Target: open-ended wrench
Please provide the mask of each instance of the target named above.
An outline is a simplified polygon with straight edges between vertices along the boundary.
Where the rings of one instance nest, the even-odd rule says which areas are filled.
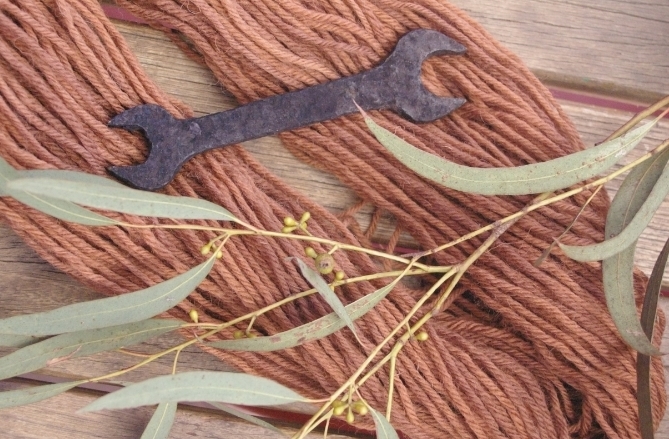
[[[420,29],[405,34],[385,61],[373,69],[348,77],[256,101],[230,110],[192,119],[175,119],[163,108],[154,104],[141,105],[122,112],[109,122],[109,126],[142,131],[148,140],[150,149],[147,160],[142,164],[131,166],[112,166],[109,171],[123,181],[137,188],[148,190],[156,190],[168,184],[187,160],[204,151],[270,135],[329,120],[358,111],[356,104],[364,110],[390,109],[416,122],[429,122],[445,116],[465,103],[466,99],[439,97],[428,91],[421,82],[421,65],[428,57],[445,54],[462,54],[466,50],[464,46],[437,31]]]

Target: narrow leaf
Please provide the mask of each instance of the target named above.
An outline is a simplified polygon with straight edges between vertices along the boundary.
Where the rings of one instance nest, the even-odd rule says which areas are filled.
[[[326,301],[337,315],[342,319],[351,330],[357,338],[357,334],[352,320],[342,303],[326,281],[322,277],[319,273],[308,266],[301,260],[298,258],[295,259],[301,272],[304,277],[318,292]]]
[[[7,183],[17,177],[17,171],[8,163],[0,156],[0,196],[8,195],[7,190]]]
[[[11,317],[0,320],[0,333],[5,333],[42,336],[99,328],[140,321],[153,317],[173,307],[186,297],[206,278],[216,259],[213,255],[206,261],[186,272],[173,278],[143,290],[118,296],[70,305],[46,312]]]
[[[48,365],[51,360],[62,358],[76,358],[140,343],[148,339],[179,328],[183,323],[175,320],[152,319],[139,322],[98,329],[86,330],[63,334],[32,344],[0,358],[0,380],[36,370]]]
[[[117,221],[91,211],[71,202],[61,200],[45,196],[33,194],[28,192],[7,188],[7,194],[18,201],[39,211],[56,218],[64,221],[91,226],[101,226],[118,225]]]
[[[275,432],[285,437],[287,436],[280,430],[276,427],[269,423],[261,419],[244,412],[235,408],[231,405],[213,402],[209,402],[209,404],[218,409],[222,411],[231,415],[247,421],[248,422],[267,429]]]
[[[66,221],[92,226],[112,225],[117,224],[117,222],[72,203],[43,196],[39,196],[18,190],[14,190],[8,187],[8,182],[20,178],[30,172],[70,172],[68,171],[17,171],[4,160],[0,157],[0,196],[10,196],[20,202],[56,218]]]
[[[163,403],[159,404],[150,421],[147,425],[140,439],[167,439],[176,415],[177,403]]]
[[[24,176],[11,181],[6,185],[9,189],[29,192],[36,195],[50,197],[91,207],[136,215],[177,219],[207,219],[238,222],[238,220],[227,210],[215,204],[205,200],[187,197],[173,196],[132,189],[102,177],[90,175],[86,177],[79,177],[73,178],[71,174],[61,178],[46,178],[39,176]]]
[[[639,143],[657,121],[652,121],[621,136],[588,149],[546,162],[508,168],[478,168],[459,165],[418,149],[375,123],[370,117],[364,117],[369,128],[379,141],[383,145],[400,161],[418,174],[447,187],[461,191],[485,195],[518,195],[551,192],[571,186],[599,174],[612,166]]]
[[[639,417],[639,424],[642,439],[653,439],[654,436],[653,425],[651,383],[650,371],[651,359],[649,356],[639,353],[637,356],[637,398]],[[669,256],[669,239],[668,239],[658,257],[655,264],[646,289],[641,316],[641,325],[648,339],[652,339],[653,331],[657,313],[658,300],[661,290],[663,276]]]
[[[87,412],[105,409],[116,409],[129,408],[166,402],[199,401],[211,401],[253,406],[264,405],[277,405],[300,401],[307,401],[303,397],[291,390],[269,379],[240,373],[202,371],[204,372],[187,372],[179,374],[155,377],[108,394],[100,398],[80,411]]]
[[[386,418],[385,416],[373,409],[374,408],[369,407],[372,416],[375,424],[376,435],[377,439],[400,439],[398,434]]]
[[[41,340],[41,338],[27,335],[5,334],[0,334],[0,346],[9,347],[22,348],[37,342]]]
[[[636,350],[646,355],[658,355],[659,352],[645,335],[637,316],[637,311],[634,297],[633,274],[634,255],[636,246],[636,241],[623,251],[602,261],[603,283],[607,306],[614,322],[621,336],[627,344]],[[626,177],[611,204],[606,220],[605,237],[612,238],[621,232],[632,220],[652,191],[661,175],[669,158],[669,149],[633,168]]]
[[[284,349],[296,346],[325,337],[339,330],[345,326],[346,322],[334,312],[316,320],[284,332],[272,336],[243,339],[225,340],[208,343],[208,346],[229,350],[251,351],[258,352],[266,352]],[[348,316],[353,320],[360,318],[375,306],[393,289],[396,283],[394,282],[361,298],[345,307]]]
[[[619,234],[600,243],[587,246],[571,246],[559,244],[561,248],[567,256],[578,261],[591,261],[602,260],[610,257],[629,247],[635,242],[651,221],[653,216],[662,204],[663,200],[669,192],[669,170],[665,170],[657,181],[652,190],[631,220]]]
[[[77,381],[75,382],[71,382],[43,385],[36,386],[32,387],[4,392],[0,392],[0,409],[21,406],[41,401],[64,392],[84,382],[85,381]]]

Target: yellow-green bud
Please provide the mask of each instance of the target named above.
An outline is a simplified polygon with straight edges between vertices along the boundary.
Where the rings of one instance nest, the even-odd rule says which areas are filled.
[[[322,253],[317,256],[315,260],[316,269],[322,274],[327,274],[331,273],[334,269],[335,263],[334,259],[331,254],[326,253]]]
[[[199,315],[197,310],[193,309],[192,308],[189,312],[189,316],[194,323],[198,323],[199,321]]]
[[[345,273],[341,271],[335,271],[335,280],[340,281],[344,279],[345,275]]]
[[[234,330],[233,337],[235,339],[240,339],[245,338],[246,335],[244,331],[242,330],[236,330],[235,332]]]
[[[290,233],[297,229],[297,228],[296,224],[295,226],[284,226],[281,231],[283,232],[281,233]]]
[[[202,255],[206,255],[211,251],[212,243],[208,243],[201,247],[201,253]]]
[[[290,217],[285,217],[283,220],[284,227],[285,226],[289,227],[292,226],[296,226],[297,224],[297,223],[294,218]]]
[[[368,408],[364,402],[360,401],[355,401],[357,402],[353,403],[351,407],[354,412],[363,416],[367,414],[368,412]]]
[[[355,420],[355,416],[354,416],[353,412],[349,411],[346,416],[346,422],[350,424],[353,424]]]
[[[311,216],[309,211],[303,213],[300,219],[300,223],[303,223],[309,220]]]
[[[426,341],[429,337],[428,333],[425,331],[419,331],[415,336],[416,340],[421,341]]]
[[[314,259],[317,258],[318,255],[315,250],[311,247],[306,247],[304,250],[306,255]]]
[[[341,416],[344,412],[346,410],[347,406],[345,403],[344,405],[338,406],[333,407],[333,415],[337,416]]]
[[[247,333],[246,336],[251,339],[252,339],[257,337],[257,334],[253,333]]]
[[[223,255],[223,254],[222,250],[218,250],[216,254],[216,258],[219,259],[221,259]]]

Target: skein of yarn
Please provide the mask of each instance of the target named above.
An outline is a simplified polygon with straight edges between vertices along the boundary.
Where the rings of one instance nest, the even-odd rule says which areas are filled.
[[[639,437],[636,398],[635,354],[619,339],[603,299],[600,267],[552,255],[537,269],[532,263],[572,220],[588,193],[530,214],[511,228],[494,248],[471,267],[446,311],[428,323],[429,343],[407,344],[399,358],[392,424],[410,438],[544,438]],[[465,96],[469,103],[455,114],[432,124],[415,125],[387,112],[374,113],[375,119],[421,149],[469,166],[509,166],[557,157],[583,148],[571,123],[532,74],[465,14],[443,1],[297,0],[190,0],[186,5],[174,0],[122,1],[118,3],[169,35],[190,55],[207,66],[241,103],[357,73],[378,63],[404,32],[419,27],[439,30],[468,46],[468,55],[455,59],[431,59],[424,67],[424,84],[437,94]],[[178,117],[191,116],[189,108],[159,90],[145,75],[123,41],[95,1],[0,0],[0,155],[17,168],[59,168],[105,174],[106,166],[141,162],[144,148],[141,138],[106,127],[107,120],[124,109],[149,101],[163,106]],[[412,174],[376,143],[359,116],[350,116],[281,135],[285,144],[299,159],[332,173],[366,201],[391,214],[422,248],[432,248],[522,208],[530,198],[473,196],[445,189]],[[0,198],[0,215],[46,260],[102,293],[117,294],[139,289],[181,273],[200,261],[199,247],[212,236],[203,232],[81,227],[51,219],[7,198]],[[311,211],[310,228],[313,234],[356,243],[366,239],[324,209],[278,180],[238,146],[208,152],[190,161],[165,193],[207,198],[257,227],[276,231],[282,217]],[[405,315],[421,292],[402,285],[358,322],[362,347],[347,330],[297,348],[263,354],[211,351],[243,371],[270,377],[309,397],[323,397],[335,390],[366,357],[366,347],[375,346]],[[232,240],[207,281],[169,314],[184,319],[194,306],[204,321],[229,320],[309,287],[288,258],[302,253],[302,247],[293,241],[246,238]],[[253,326],[263,333],[274,334],[326,314],[329,310],[315,297],[292,303],[258,319]],[[608,199],[600,193],[572,229],[569,243],[588,244],[602,239]],[[350,276],[376,271],[375,263],[364,254],[336,252],[336,263]],[[361,392],[374,407],[385,407],[388,374],[380,373],[366,383]],[[653,359],[654,420],[660,421],[666,404],[662,363]],[[482,242],[477,238],[436,257],[440,264],[458,263]],[[355,300],[384,283],[351,284],[342,290],[344,302]],[[654,336],[658,341],[665,324],[661,314]],[[641,294],[646,280],[637,272],[637,293]],[[371,421],[362,419],[359,426],[371,428]],[[129,221],[151,223],[147,219],[125,218]]]

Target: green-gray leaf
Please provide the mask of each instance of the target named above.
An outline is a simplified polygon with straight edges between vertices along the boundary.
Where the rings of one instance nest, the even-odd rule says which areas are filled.
[[[17,177],[18,173],[14,168],[1,157],[0,158],[0,196],[4,196],[8,195],[7,190],[7,183]]]
[[[378,125],[370,117],[365,117],[366,124],[379,141],[400,161],[418,174],[444,186],[461,191],[485,195],[518,195],[548,192],[566,188],[597,175],[612,166],[639,143],[657,121],[652,121],[621,136],[588,149],[546,162],[509,168],[478,168],[459,165],[418,149]]]
[[[207,402],[212,406],[222,411],[231,415],[247,421],[248,422],[267,429],[275,432],[285,437],[287,436],[280,430],[271,424],[263,420],[242,411],[235,408],[231,405],[213,402]]]
[[[24,191],[41,196],[45,196],[100,209],[144,216],[179,219],[207,219],[238,222],[238,220],[227,210],[215,204],[205,200],[187,197],[173,196],[132,189],[107,179],[92,175],[74,178],[70,174],[61,178],[47,178],[40,176],[25,176],[17,178],[7,183],[8,189]]]
[[[98,329],[86,330],[63,334],[32,344],[0,358],[0,380],[16,376],[42,368],[54,360],[80,357],[136,344],[148,339],[179,328],[183,323],[175,320],[152,319],[139,322]]]
[[[398,434],[386,418],[385,416],[370,407],[370,412],[373,418],[375,425],[376,435],[377,439],[400,439]]]
[[[175,306],[189,294],[205,279],[212,267],[216,259],[214,255],[206,261],[186,272],[173,278],[143,290],[118,296],[70,305],[46,312],[11,317],[0,320],[0,333],[17,334],[43,336],[111,326],[144,320],[157,315]]]
[[[651,340],[657,313],[657,306],[662,284],[663,277],[669,255],[669,240],[668,238],[656,261],[646,289],[640,322],[646,336]],[[653,439],[654,435],[653,426],[651,382],[650,375],[651,357],[639,353],[637,356],[637,398],[640,430],[642,439]]]
[[[3,392],[0,392],[0,409],[26,405],[46,399],[64,392],[84,382],[85,381],[77,381],[75,382],[70,382],[54,384],[42,385],[21,389]]]
[[[275,335],[245,339],[225,340],[208,343],[211,347],[229,350],[264,352],[279,350],[297,346],[307,342],[325,337],[339,330],[345,326],[346,322],[335,313],[331,313],[314,321]],[[356,320],[373,308],[378,303],[394,288],[396,281],[363,297],[345,307],[347,314],[352,320]]]
[[[571,246],[559,244],[567,256],[578,261],[595,261],[609,258],[632,245],[643,232],[650,222],[653,216],[662,204],[663,200],[669,192],[669,170],[666,169],[657,181],[652,190],[627,226],[617,235],[602,242],[597,244],[586,246]]]
[[[613,320],[621,336],[627,344],[636,350],[646,355],[658,355],[659,352],[645,335],[638,319],[636,305],[634,297],[633,274],[634,255],[636,246],[636,242],[623,251],[602,261],[603,282],[607,305]],[[605,238],[611,238],[620,233],[632,220],[657,183],[669,158],[669,150],[657,155],[633,168],[623,182],[612,202],[606,219]]]
[[[177,408],[177,403],[173,403],[163,403],[159,404],[150,421],[147,425],[140,439],[167,439],[174,420]]]
[[[80,411],[87,412],[105,409],[122,409],[168,402],[197,401],[211,401],[253,406],[264,405],[277,405],[295,402],[303,402],[307,400],[293,391],[269,379],[240,373],[202,371],[204,372],[187,372],[179,374],[156,377],[127,387],[106,395],[100,398]]]
[[[304,277],[318,292],[326,301],[337,315],[342,319],[351,330],[357,338],[357,334],[353,322],[346,309],[338,297],[330,287],[328,283],[323,279],[319,273],[308,266],[301,260],[298,258],[295,259],[301,272]]]
[[[27,335],[5,334],[0,334],[0,346],[9,347],[22,348],[42,340],[41,338]]]
[[[40,196],[9,188],[8,183],[31,173],[42,172],[72,172],[70,171],[17,171],[4,160],[0,157],[0,196],[10,196],[20,202],[61,220],[92,226],[113,225],[118,223],[111,219],[95,213],[73,203],[44,196]]]

